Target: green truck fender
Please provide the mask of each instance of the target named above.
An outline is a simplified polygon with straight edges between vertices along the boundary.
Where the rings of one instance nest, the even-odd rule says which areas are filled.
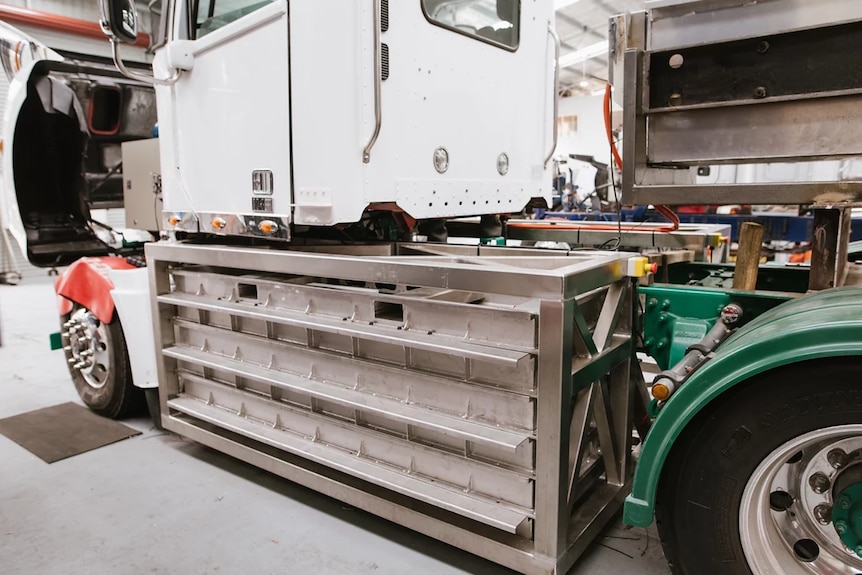
[[[645,527],[653,522],[656,492],[665,461],[677,438],[681,436],[692,419],[718,396],[752,377],[786,365],[819,358],[862,355],[862,286],[829,290],[789,301],[765,313],[741,329],[720,346],[714,358],[694,374],[668,401],[658,415],[642,446],[634,476],[632,490],[625,503],[624,522],[631,525]]]

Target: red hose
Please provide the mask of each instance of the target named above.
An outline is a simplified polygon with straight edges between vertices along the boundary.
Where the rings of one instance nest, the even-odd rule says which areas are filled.
[[[571,222],[565,219],[547,218],[543,220],[538,220],[531,222],[507,222],[507,227],[511,228],[534,229],[540,229],[550,227],[567,230],[572,230],[581,229],[589,231],[611,231],[615,232],[620,231],[656,231],[663,232],[672,231],[668,226],[657,228],[644,228],[643,225],[596,225],[592,224],[588,225],[583,225],[579,222]]]

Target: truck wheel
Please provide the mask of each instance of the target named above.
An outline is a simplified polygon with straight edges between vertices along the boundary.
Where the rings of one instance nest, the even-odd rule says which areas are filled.
[[[85,405],[97,414],[114,419],[127,416],[142,405],[143,393],[133,385],[126,345],[119,319],[115,311],[110,323],[104,324],[87,308],[75,305],[71,313],[62,317],[65,352],[72,379],[78,393]]]
[[[664,550],[674,574],[680,575],[745,575],[834,573],[852,575],[862,573],[862,359],[838,358],[788,366],[755,378],[722,395],[692,421],[675,444],[664,467],[657,496],[656,516]]]

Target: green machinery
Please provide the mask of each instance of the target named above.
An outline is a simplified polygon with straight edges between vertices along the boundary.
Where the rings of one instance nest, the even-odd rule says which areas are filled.
[[[697,0],[646,2],[647,11],[611,19],[611,74],[624,110],[623,201],[638,204],[811,204],[815,212],[812,265],[805,269],[761,267],[756,289],[732,289],[733,267],[726,264],[686,263],[670,265],[666,276],[672,283],[641,287],[642,347],[662,368],[653,383],[652,425],[640,448],[631,494],[625,504],[624,521],[644,527],[656,520],[674,574],[862,573],[862,290],[858,265],[847,262],[850,210],[862,200],[862,183],[846,173],[836,173],[832,181],[758,181],[745,184],[695,184],[697,165],[829,160],[862,154],[862,137],[847,126],[862,121],[862,76],[847,72],[862,63],[854,47],[862,36],[862,5],[847,1],[826,2]]]

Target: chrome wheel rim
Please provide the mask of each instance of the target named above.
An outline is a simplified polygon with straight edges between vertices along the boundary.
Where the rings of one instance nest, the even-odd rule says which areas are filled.
[[[756,575],[779,573],[790,575],[808,575],[814,573],[828,573],[838,575],[857,575],[862,573],[862,559],[843,543],[832,522],[831,514],[836,498],[835,488],[852,468],[857,475],[862,465],[862,425],[846,425],[821,429],[799,436],[776,449],[763,460],[746,484],[739,510],[739,526],[741,543],[751,571]],[[836,458],[837,453],[844,453],[844,459]]]
[[[65,323],[63,335],[67,343],[64,349],[69,353],[68,361],[72,370],[79,372],[86,384],[95,389],[101,389],[106,385],[110,374],[110,366],[109,349],[107,335],[107,327],[90,311],[82,308],[74,312],[69,321]]]

